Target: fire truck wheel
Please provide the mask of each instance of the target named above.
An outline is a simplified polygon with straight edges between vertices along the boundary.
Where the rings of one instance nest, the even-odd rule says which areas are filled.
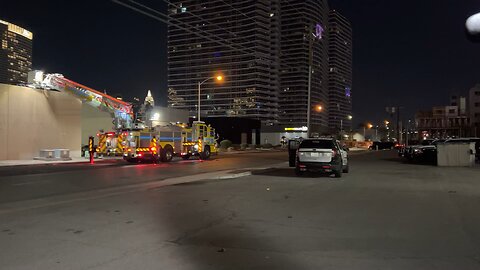
[[[211,153],[210,151],[210,147],[208,146],[207,145],[202,153],[200,153],[200,158],[203,160],[205,160],[209,158]]]
[[[170,162],[172,160],[173,156],[173,150],[171,146],[167,145],[163,150],[162,148],[161,158],[162,162]]]

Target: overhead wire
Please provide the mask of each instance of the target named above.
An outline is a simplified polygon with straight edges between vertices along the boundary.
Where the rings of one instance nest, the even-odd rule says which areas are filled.
[[[221,38],[216,37],[216,39],[210,37],[212,34],[204,31],[181,21],[158,11],[135,1],[132,0],[128,1],[140,7],[149,11],[167,18],[166,20],[156,15],[150,13],[137,7],[131,5],[119,0],[111,0],[115,3],[121,5],[134,11],[149,17],[180,29],[192,34],[200,38],[203,38],[220,45],[228,47],[235,50],[241,51],[250,54],[255,52],[252,50],[247,50],[234,45],[223,42],[220,40],[228,41],[227,39]],[[195,29],[199,31],[197,32],[193,31],[190,29],[174,23],[167,20],[169,19],[174,21],[178,21],[180,24],[184,24]],[[200,34],[204,32],[204,35]]]
[[[223,31],[225,31],[229,33],[234,36],[237,36],[237,34],[228,30],[224,29],[224,28],[200,16],[193,13],[187,9],[185,12],[186,13],[191,14],[193,17],[198,18],[203,21],[208,23]],[[181,6],[173,4],[171,1],[167,0],[161,0],[164,2],[178,9],[182,8],[181,7]],[[170,15],[169,17],[171,17]]]
[[[200,29],[198,26],[194,26],[187,23],[179,20],[167,14],[162,13],[157,10],[151,8],[147,6],[133,0],[128,0],[133,3],[155,13],[163,16],[169,18],[167,19],[173,20],[186,25],[190,27],[194,28],[204,33],[205,33],[212,35],[214,34],[210,33],[209,33],[205,30]],[[241,46],[237,44],[228,39],[222,38],[225,41],[236,46]],[[208,22],[210,23],[229,33],[233,35],[237,35],[236,34],[230,31],[223,29],[215,24]],[[166,3],[174,6],[178,7],[173,4],[167,0],[162,0]],[[187,10],[185,13],[188,13],[193,15],[202,19],[200,16],[197,16]],[[244,50],[248,50],[248,48],[244,47],[243,46]],[[216,38],[219,38],[218,35],[215,35]],[[255,51],[250,51],[251,54]],[[206,21],[205,19],[202,20]]]
[[[229,40],[221,37],[215,36],[213,34],[184,22],[170,16],[136,1],[132,0],[127,0],[130,2],[140,7],[153,13],[152,14],[136,7],[126,3],[120,0],[112,0],[112,2],[121,5],[134,11],[149,17],[167,24],[167,25],[172,26],[185,31],[189,33],[193,34],[198,37],[206,39],[217,44],[225,46],[235,50],[243,52],[249,54],[255,53],[255,51],[246,47],[242,45],[233,43]],[[212,25],[214,25],[218,28],[223,29],[221,27],[200,16],[196,15],[189,11],[186,12]],[[239,10],[233,6],[222,0],[220,1],[231,7],[235,10],[240,14],[250,19],[255,22],[255,21]],[[168,21],[169,19],[173,21],[177,21],[179,24],[183,24],[189,27],[189,28],[181,26],[177,24]],[[301,13],[304,13],[292,5],[288,0],[287,0],[285,0],[289,5]],[[287,64],[285,65],[281,65],[285,68],[292,68],[296,69],[299,67],[295,67]],[[178,8],[179,6],[175,5],[167,0],[161,0],[166,3]],[[197,32],[190,30],[192,27],[200,32],[204,33],[203,35]],[[157,14],[166,18],[164,19],[154,14]],[[227,30],[229,32],[235,35],[237,34]],[[214,38],[210,37],[214,36]]]

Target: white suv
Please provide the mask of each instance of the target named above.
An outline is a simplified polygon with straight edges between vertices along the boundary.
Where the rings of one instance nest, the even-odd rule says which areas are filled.
[[[303,175],[303,173],[308,171],[329,174],[335,174],[335,177],[341,177],[343,172],[348,174],[349,169],[347,148],[341,147],[340,142],[332,138],[312,138],[303,140],[300,144],[297,151],[296,157],[295,172],[297,176]]]

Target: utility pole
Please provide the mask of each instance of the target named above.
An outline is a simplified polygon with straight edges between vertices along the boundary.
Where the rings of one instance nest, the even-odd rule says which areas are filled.
[[[308,105],[307,112],[307,125],[308,129],[307,133],[310,138],[311,132],[311,110],[312,112],[311,97],[312,79],[313,65],[314,49],[313,47],[315,39],[321,40],[324,30],[324,28],[319,24],[313,25],[315,24],[311,23],[307,30],[306,38],[308,38],[309,46],[309,66],[308,70],[309,74],[308,74],[307,107]],[[319,109],[321,112],[322,108],[319,104],[320,109]]]

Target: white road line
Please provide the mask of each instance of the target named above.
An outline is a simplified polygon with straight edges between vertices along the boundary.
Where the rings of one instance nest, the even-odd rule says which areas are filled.
[[[48,180],[37,180],[35,181],[21,182],[12,184],[12,186],[22,186],[38,184],[50,183],[52,181]]]
[[[240,173],[234,174],[224,175],[214,178],[215,179],[222,179],[220,180],[227,179],[233,179],[237,178],[244,177],[252,175],[252,172],[242,172],[244,173]]]

